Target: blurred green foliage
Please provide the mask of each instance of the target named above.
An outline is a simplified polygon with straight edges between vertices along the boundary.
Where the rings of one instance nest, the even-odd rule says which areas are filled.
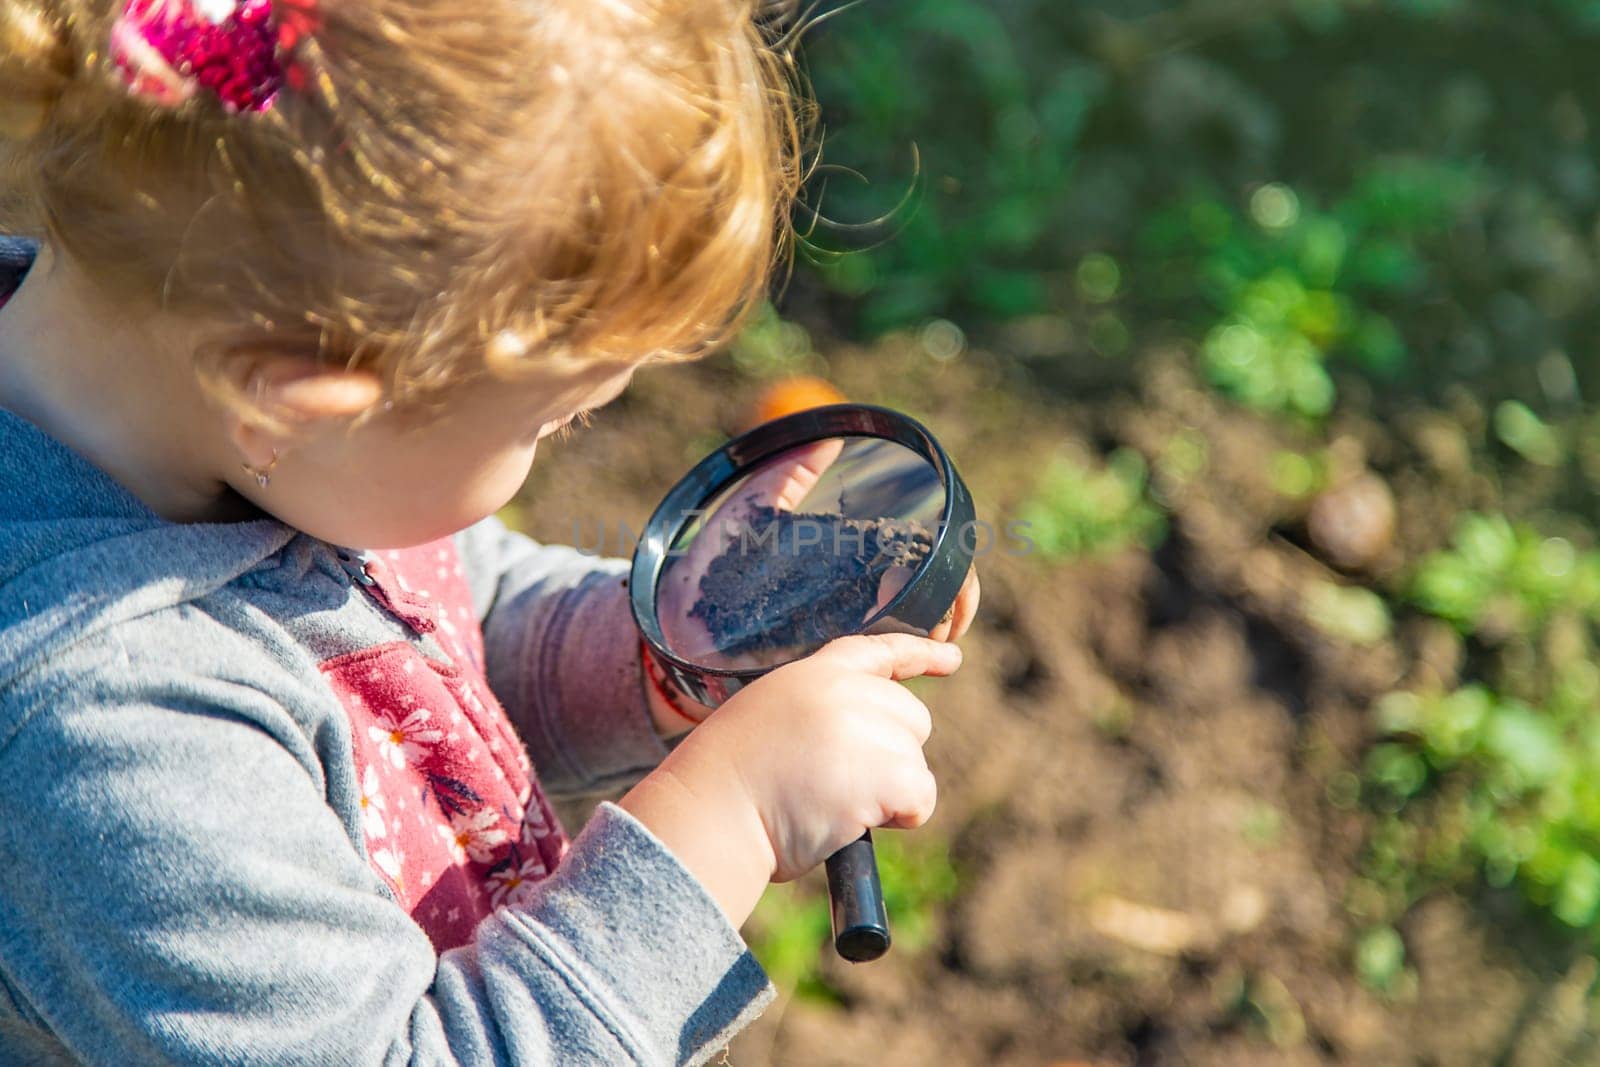
[[[1327,411],[1335,392],[1328,363],[1427,393],[1459,379],[1533,406],[1570,404],[1600,372],[1584,354],[1596,329],[1594,231],[1600,186],[1588,117],[1600,112],[1600,84],[1588,76],[1590,48],[1600,47],[1600,16],[1587,0],[1009,0],[872,0],[813,32],[807,64],[822,109],[825,144],[799,220],[818,276],[856,326],[868,334],[942,317],[974,329],[1027,316],[1057,316],[1073,328],[1072,355],[1115,358],[1172,335],[1192,344],[1215,384],[1253,406],[1316,416]]]
[[[1367,874],[1383,891],[1399,891],[1401,907],[1428,890],[1481,874],[1491,885],[1517,884],[1532,903],[1551,912],[1561,923],[1600,937],[1600,782],[1592,772],[1600,753],[1600,725],[1585,704],[1533,706],[1475,685],[1438,695],[1392,694],[1377,710],[1381,725],[1391,739],[1369,751],[1365,774],[1379,804],[1390,809],[1389,820],[1377,832]],[[1592,667],[1580,678],[1563,679],[1562,686],[1583,688],[1592,701],[1596,682]],[[1433,790],[1420,807],[1428,819],[1402,818],[1409,804]]]
[[[1382,700],[1374,712],[1381,741],[1367,753],[1364,775],[1371,802],[1383,814],[1373,835],[1364,873],[1368,916],[1392,921],[1421,896],[1441,886],[1466,886],[1479,877],[1491,886],[1516,886],[1528,902],[1600,947],[1600,766],[1600,668],[1595,665],[1596,624],[1600,622],[1600,554],[1495,515],[1469,514],[1462,518],[1451,545],[1420,562],[1409,595],[1425,611],[1451,623],[1466,638],[1499,650],[1480,659],[1485,679],[1445,692],[1396,692]]]
[[[1045,471],[1033,495],[1020,508],[1017,516],[1038,554],[1047,561],[1078,558],[1117,550],[1132,545],[1151,546],[1158,543],[1166,528],[1163,513],[1147,498],[1148,468],[1142,456],[1130,449],[1117,449],[1101,466],[1071,455],[1058,457]]]
[[[1322,632],[1356,645],[1372,645],[1390,636],[1392,626],[1391,613],[1385,600],[1377,593],[1359,586],[1348,586],[1327,582],[1317,582],[1304,592],[1306,618]]]
[[[1462,168],[1410,161],[1376,163],[1355,189],[1327,212],[1315,210],[1286,185],[1270,183],[1255,187],[1242,214],[1216,199],[1198,198],[1156,214],[1144,230],[1139,250],[1143,262],[1190,275],[1194,291],[1209,304],[1195,324],[1201,340],[1201,365],[1208,379],[1224,392],[1253,407],[1308,416],[1325,416],[1334,404],[1335,388],[1325,366],[1330,356],[1344,355],[1371,374],[1390,378],[1405,365],[1406,346],[1386,308],[1418,290],[1425,272],[1418,245],[1457,218],[1473,193],[1473,177]],[[1187,293],[1174,292],[1173,312],[1181,312]]]
[[[1268,472],[1269,482],[1276,493],[1292,499],[1304,500],[1327,488],[1328,478],[1327,455],[1306,456],[1297,452],[1283,451],[1275,454],[1271,459]]]
[[[829,902],[824,883],[814,879],[767,892],[761,900],[747,930],[754,953],[775,984],[803,998],[827,1002],[838,999],[821,966],[825,953],[832,953]],[[941,907],[956,895],[959,878],[943,838],[924,830],[913,835],[889,831],[874,833],[874,845],[896,953],[914,953],[926,948],[935,936]]]
[[[782,318],[770,303],[764,303],[756,311],[734,341],[730,351],[734,364],[744,374],[756,380],[819,372],[823,363],[815,350],[811,336],[804,326]]]
[[[1523,630],[1540,627],[1554,611],[1567,610],[1600,620],[1600,551],[1579,551],[1564,537],[1544,537],[1527,525],[1515,524],[1502,515],[1467,514],[1460,519],[1451,547],[1423,559],[1412,585],[1412,596],[1421,607],[1472,634],[1493,625],[1498,629]]]
[[[1355,954],[1356,974],[1365,985],[1384,993],[1395,992],[1407,975],[1405,947],[1399,935],[1392,927],[1380,926],[1367,930],[1358,938]]]

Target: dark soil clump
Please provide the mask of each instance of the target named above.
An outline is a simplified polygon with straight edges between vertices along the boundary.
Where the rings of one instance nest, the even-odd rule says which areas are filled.
[[[876,603],[885,576],[893,567],[915,568],[932,550],[932,536],[914,523],[891,519],[867,520],[820,513],[795,513],[762,505],[751,509],[746,533],[732,540],[722,554],[712,560],[699,584],[700,597],[688,614],[706,625],[715,646],[726,655],[737,656],[798,647],[810,648],[858,629]]]

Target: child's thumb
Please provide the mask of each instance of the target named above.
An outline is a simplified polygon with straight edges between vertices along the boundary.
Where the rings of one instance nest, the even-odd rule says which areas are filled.
[[[826,645],[815,654],[817,658],[825,658],[832,664],[896,680],[926,675],[944,676],[953,673],[961,665],[962,655],[958,646],[922,637],[904,634],[880,634],[876,635],[853,635],[839,638]]]

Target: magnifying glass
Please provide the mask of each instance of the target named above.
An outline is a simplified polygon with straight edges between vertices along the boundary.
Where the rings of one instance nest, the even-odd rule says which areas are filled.
[[[805,657],[839,636],[896,632],[928,636],[951,611],[972,563],[975,513],[970,494],[941,446],[921,424],[901,413],[872,405],[840,404],[803,411],[762,425],[730,441],[698,463],[665,497],[647,523],[631,564],[631,608],[653,659],[681,690],[711,708],[778,666]],[[891,941],[870,831],[827,860],[835,948],[847,960],[862,962],[883,956]]]

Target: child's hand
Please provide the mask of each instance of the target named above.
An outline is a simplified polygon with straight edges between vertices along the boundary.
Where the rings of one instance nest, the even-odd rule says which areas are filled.
[[[976,615],[980,599],[980,585],[975,566],[969,572],[954,604],[944,620],[930,632],[930,638],[939,641],[958,641],[967,631]]]
[[[917,827],[931,817],[937,788],[921,750],[932,728],[928,709],[897,681],[922,675],[948,675],[959,667],[962,655],[955,645],[895,634],[843,637],[751,684],[724,704],[621,803],[668,845],[721,903],[735,924],[746,918],[766,881],[795,879],[870,827]]]
[[[779,669],[734,696],[706,724],[693,740],[715,750],[717,758],[733,760],[761,817],[774,854],[777,881],[798,877],[870,827],[916,828],[932,816],[937,790],[921,750],[933,727],[927,707],[897,680],[926,674],[947,675],[960,666],[960,649],[905,635],[851,636],[832,642],[810,657]]]

